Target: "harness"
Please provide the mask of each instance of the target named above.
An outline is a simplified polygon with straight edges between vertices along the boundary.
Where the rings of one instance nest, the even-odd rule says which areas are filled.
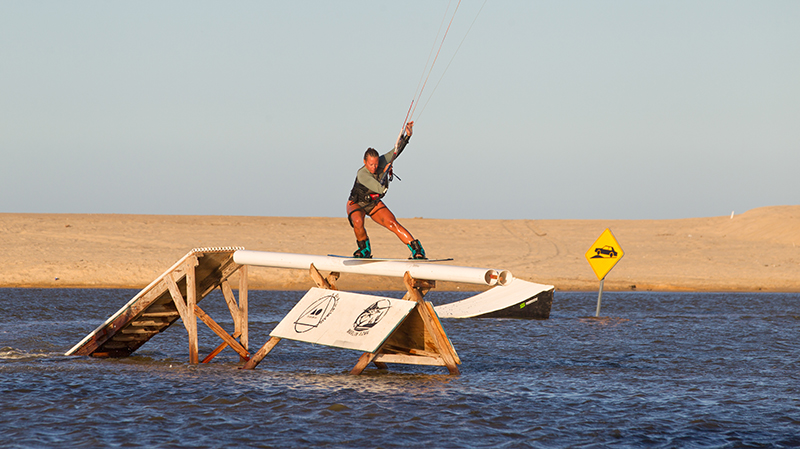
[[[376,193],[358,181],[357,175],[352,188],[348,200],[358,206],[349,213],[347,218],[349,223],[354,228],[351,217],[353,213],[360,210],[370,217],[375,212],[375,208],[380,202],[385,195]],[[402,152],[410,139],[410,136],[402,136],[399,140],[392,162],[378,167],[378,169],[382,174],[379,176],[371,175],[383,185],[388,188],[389,183],[396,177],[399,181],[402,179],[393,172],[393,162]],[[381,156],[381,160],[385,163],[385,159]]]

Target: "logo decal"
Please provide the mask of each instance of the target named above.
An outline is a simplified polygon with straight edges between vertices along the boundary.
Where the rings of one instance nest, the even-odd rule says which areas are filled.
[[[299,333],[307,332],[319,326],[334,310],[338,302],[339,298],[337,294],[329,294],[318,299],[311,304],[298,318],[294,323],[295,331]]]
[[[377,301],[365,309],[356,319],[353,324],[353,327],[346,332],[353,336],[360,336],[367,335],[372,328],[379,323],[388,312],[391,307],[391,303],[388,300],[382,299]]]

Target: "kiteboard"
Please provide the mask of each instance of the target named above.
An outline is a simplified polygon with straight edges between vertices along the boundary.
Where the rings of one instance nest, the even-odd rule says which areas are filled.
[[[347,259],[350,261],[371,262],[393,261],[412,262],[439,262],[450,261],[455,260],[452,258],[428,259],[413,259],[409,258],[405,259],[401,258],[358,258],[350,256],[345,256],[332,254],[328,254],[329,257],[334,257],[338,258]]]

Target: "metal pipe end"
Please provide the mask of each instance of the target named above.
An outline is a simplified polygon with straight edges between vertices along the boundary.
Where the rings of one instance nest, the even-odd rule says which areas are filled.
[[[497,284],[499,279],[499,275],[497,271],[493,270],[487,270],[484,278],[486,283],[489,285],[495,285]]]
[[[510,284],[514,279],[514,277],[511,272],[507,270],[504,270],[499,273],[497,283],[502,286],[504,286]]]

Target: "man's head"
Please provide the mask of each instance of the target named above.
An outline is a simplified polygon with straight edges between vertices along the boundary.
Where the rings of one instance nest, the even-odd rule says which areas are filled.
[[[373,148],[368,148],[364,155],[364,163],[370,173],[375,174],[378,168],[379,164],[379,155],[377,151]]]

